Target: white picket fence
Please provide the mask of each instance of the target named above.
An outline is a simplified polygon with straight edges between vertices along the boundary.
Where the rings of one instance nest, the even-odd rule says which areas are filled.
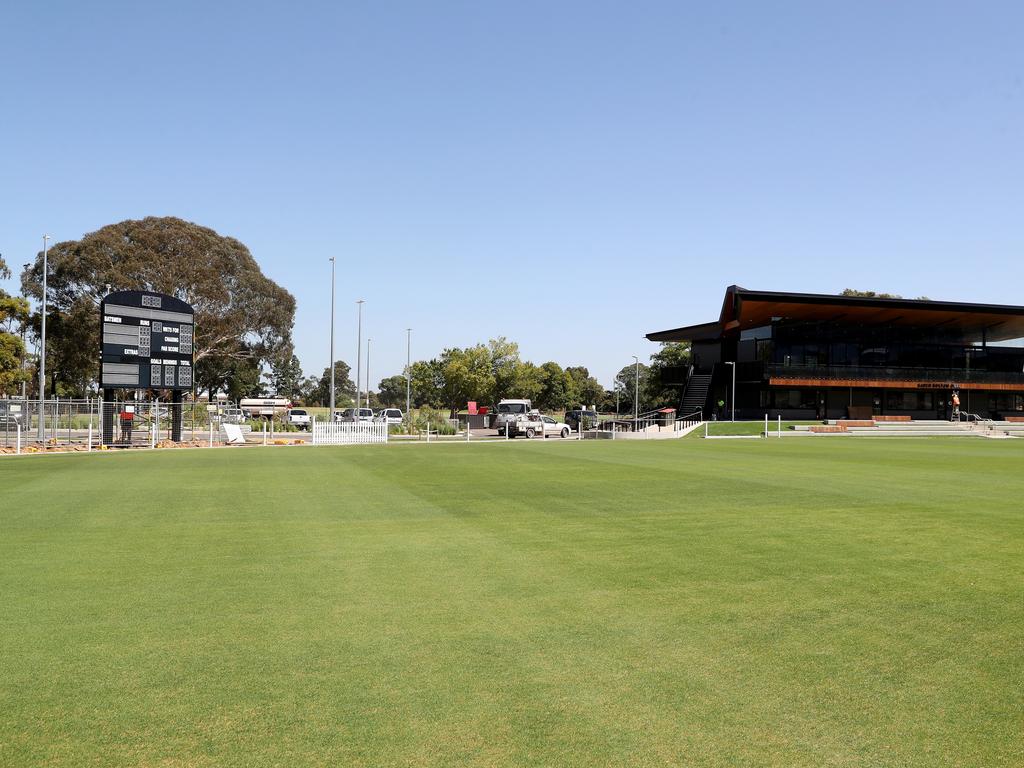
[[[388,443],[388,427],[387,423],[363,422],[344,422],[340,423],[315,421],[312,425],[312,445],[336,445],[382,443]]]

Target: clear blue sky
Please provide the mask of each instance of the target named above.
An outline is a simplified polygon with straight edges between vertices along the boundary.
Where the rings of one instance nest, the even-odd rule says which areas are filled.
[[[716,318],[725,286],[834,293],[847,286],[950,299],[1024,304],[1024,6],[1019,3],[886,2],[630,3],[589,2],[271,3],[6,2],[0,18],[0,251],[16,270],[39,249],[42,232],[67,240],[121,219],[177,214],[243,240],[268,274],[298,298],[294,341],[306,372],[321,372],[328,360],[329,256],[338,256],[338,356],[355,363],[355,299],[366,298],[365,332],[374,339],[372,380],[401,371],[408,325],[417,359],[502,334],[519,342],[526,359],[586,365],[607,385],[617,368],[655,350],[643,333]]]

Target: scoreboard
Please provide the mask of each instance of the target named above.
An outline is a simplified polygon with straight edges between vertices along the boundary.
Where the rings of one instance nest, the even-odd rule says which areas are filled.
[[[101,359],[100,388],[120,388],[189,390],[193,388],[194,311],[188,303],[168,295],[142,291],[122,291],[109,294],[101,301]]]

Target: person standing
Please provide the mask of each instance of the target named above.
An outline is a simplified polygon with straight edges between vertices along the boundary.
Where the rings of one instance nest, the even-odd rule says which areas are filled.
[[[952,421],[960,421],[960,400],[958,390],[954,389],[952,395],[951,401],[952,409]]]

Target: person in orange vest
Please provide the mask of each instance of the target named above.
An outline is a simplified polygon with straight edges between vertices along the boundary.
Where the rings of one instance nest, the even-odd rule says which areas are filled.
[[[960,398],[957,390],[953,390],[951,401],[952,405],[952,420],[956,421],[960,421]]]

